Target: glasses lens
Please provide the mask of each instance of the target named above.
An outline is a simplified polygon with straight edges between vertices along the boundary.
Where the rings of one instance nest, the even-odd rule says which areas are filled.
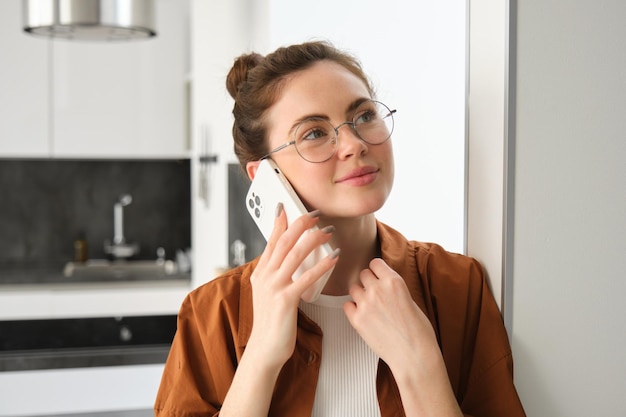
[[[361,139],[370,144],[381,144],[389,139],[393,131],[394,125],[393,112],[387,106],[380,102],[372,100],[368,100],[360,105],[356,110],[353,120],[354,127]]]
[[[323,162],[329,159],[334,154],[337,142],[335,130],[331,124],[326,120],[318,118],[310,118],[300,123],[295,132],[295,143],[296,149],[302,158],[311,162]]]
[[[302,121],[296,129],[294,139],[296,149],[302,158],[310,162],[324,162],[332,157],[337,147],[337,131],[329,121],[325,119],[313,117]],[[389,139],[393,131],[394,125],[393,112],[387,106],[380,102],[372,100],[367,100],[358,106],[353,117],[352,125],[361,140],[373,145],[381,144]]]

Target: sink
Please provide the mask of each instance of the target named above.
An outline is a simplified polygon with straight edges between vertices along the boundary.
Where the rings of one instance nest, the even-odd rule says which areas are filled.
[[[65,266],[63,272],[64,276],[68,278],[87,279],[102,278],[125,279],[155,279],[162,278],[177,274],[179,271],[176,263],[170,260],[132,260],[134,261],[120,260],[111,261],[107,260],[90,260],[84,263],[68,262]]]

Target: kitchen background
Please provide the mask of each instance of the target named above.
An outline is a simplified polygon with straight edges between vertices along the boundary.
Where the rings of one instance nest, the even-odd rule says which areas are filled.
[[[0,158],[15,161],[93,162],[102,161],[188,161],[190,170],[191,246],[194,255],[190,279],[1,285],[0,290],[0,337],[17,321],[104,319],[116,345],[99,354],[94,365],[51,369],[9,370],[0,372],[0,416],[83,415],[149,415],[162,370],[163,342],[137,347],[133,318],[171,320],[187,292],[214,276],[231,262],[231,165],[235,163],[230,140],[230,101],[222,82],[235,56],[246,50],[268,51],[279,45],[323,36],[359,55],[379,88],[379,98],[398,108],[398,130],[394,135],[398,179],[388,205],[378,216],[413,239],[437,241],[450,250],[469,253],[484,262],[509,327],[516,364],[516,383],[529,416],[625,416],[626,408],[622,395],[626,366],[621,349],[626,343],[626,317],[621,296],[626,291],[624,245],[626,201],[623,191],[625,142],[624,107],[626,63],[618,42],[626,36],[621,21],[626,5],[620,1],[495,2],[482,0],[360,2],[358,9],[349,2],[320,1],[313,9],[308,2],[280,0],[223,2],[156,0],[158,37],[134,43],[101,44],[49,41],[26,36],[21,29],[21,0],[2,0],[0,12]],[[150,348],[151,363],[131,362]]]
[[[140,251],[133,259],[157,260],[157,248],[164,248],[166,259],[175,259],[176,251],[186,251],[191,245],[190,160],[166,161],[123,161],[117,160],[101,161],[0,159],[0,193],[3,197],[0,207],[0,274],[0,284],[14,284],[40,282],[62,282],[65,278],[62,273],[66,263],[75,260],[75,241],[85,239],[87,260],[101,260],[109,258],[104,249],[104,241],[112,242],[114,233],[113,206],[122,194],[132,195],[132,202],[123,209],[124,234],[126,241],[138,244]]]

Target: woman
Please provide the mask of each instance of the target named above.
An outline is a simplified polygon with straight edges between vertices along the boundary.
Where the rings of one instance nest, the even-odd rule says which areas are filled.
[[[374,100],[374,91],[357,60],[322,41],[281,48],[265,57],[253,53],[237,58],[227,78],[227,88],[235,100],[233,133],[236,153],[249,177],[253,179],[260,160],[269,156],[279,165],[310,212],[289,225],[282,207],[277,207],[274,230],[261,257],[221,276],[190,293],[181,307],[177,329],[154,408],[157,415],[286,416],[524,416],[513,382],[511,352],[500,314],[485,282],[480,265],[472,259],[447,252],[437,245],[407,241],[401,234],[376,220],[373,214],[383,206],[391,190],[394,174],[391,135],[394,111]],[[294,281],[290,278],[307,254],[326,241],[336,250]],[[302,294],[330,269],[332,273],[318,301],[308,303],[301,300]],[[316,224],[320,229],[305,234]]]

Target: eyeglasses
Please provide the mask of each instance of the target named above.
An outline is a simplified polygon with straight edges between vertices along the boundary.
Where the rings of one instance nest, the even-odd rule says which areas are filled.
[[[361,140],[371,145],[377,145],[382,144],[390,138],[394,127],[394,120],[393,115],[397,110],[391,110],[383,103],[373,100],[366,100],[357,107],[351,121],[345,121],[334,128],[326,118],[312,117],[304,120],[298,124],[294,132],[293,140],[279,146],[260,159],[267,159],[270,155],[294,144],[299,155],[308,162],[315,163],[321,163],[329,160],[335,153],[338,147],[338,139],[339,129],[345,125],[349,125]]]

